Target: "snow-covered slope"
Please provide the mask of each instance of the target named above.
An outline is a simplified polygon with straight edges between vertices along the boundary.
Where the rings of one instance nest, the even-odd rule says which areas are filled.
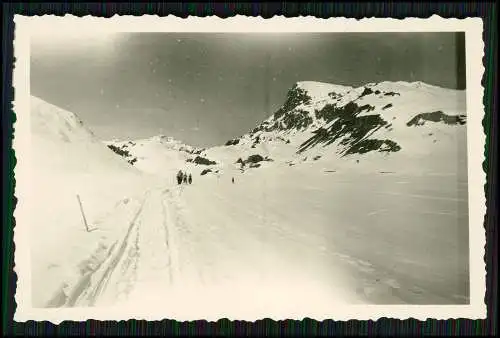
[[[31,118],[32,194],[35,203],[32,208],[33,221],[30,226],[33,290],[33,301],[35,306],[45,305],[54,288],[58,287],[65,274],[75,273],[64,269],[69,266],[75,267],[79,261],[97,247],[105,229],[106,213],[116,207],[128,198],[133,205],[132,197],[140,188],[144,179],[144,175],[106,147],[87,129],[76,115],[46,102],[36,97],[31,97]],[[77,194],[82,204],[86,219],[92,229],[97,227],[100,231],[86,232],[78,200]]]
[[[180,141],[163,135],[160,135],[149,138],[136,140],[124,141],[114,140],[105,142],[106,145],[117,154],[125,158],[128,162],[141,171],[146,173],[153,174],[172,179],[179,170],[187,171],[198,174],[206,167],[190,160],[200,158],[204,149],[194,147],[184,144]]]
[[[84,173],[88,176],[97,173],[108,174],[112,171],[127,172],[131,174],[138,174],[138,171],[121,159],[117,157],[108,149],[87,129],[76,115],[46,102],[36,97],[31,98],[31,126],[33,145],[38,150],[34,153],[41,170],[47,169],[51,172],[56,171],[63,172],[67,175]],[[104,166],[108,171],[102,171]]]

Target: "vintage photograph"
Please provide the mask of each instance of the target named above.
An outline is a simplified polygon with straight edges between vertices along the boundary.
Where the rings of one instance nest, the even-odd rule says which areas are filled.
[[[480,122],[482,97],[468,97],[470,87],[481,87],[468,76],[470,63],[465,29],[435,31],[229,31],[122,31],[86,29],[81,25],[54,26],[50,29],[31,29],[27,41],[26,94],[16,118],[27,127],[15,131],[30,152],[15,154],[29,176],[26,223],[16,222],[25,236],[28,271],[24,280],[29,308],[50,311],[70,309],[115,309],[133,311],[161,310],[165,318],[288,318],[321,316],[343,306],[471,306],[471,237],[470,151],[482,154],[482,150],[468,147],[470,115]],[[483,236],[482,219],[476,219],[475,230]]]

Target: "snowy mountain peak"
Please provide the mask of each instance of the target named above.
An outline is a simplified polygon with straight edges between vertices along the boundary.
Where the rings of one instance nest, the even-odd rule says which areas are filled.
[[[185,144],[181,141],[176,139],[173,137],[160,134],[147,138],[142,139],[126,140],[116,140],[116,139],[103,142],[108,145],[111,145],[122,148],[136,147],[154,147],[159,146],[177,150],[191,152],[197,150],[196,148],[189,145]]]
[[[280,163],[295,164],[329,158],[358,161],[367,156],[386,158],[400,154],[412,156],[447,152],[458,139],[465,139],[466,119],[465,91],[440,88],[420,82],[387,82],[371,83],[358,87],[354,87],[311,81],[299,81],[288,91],[285,101],[271,116],[241,137],[227,141],[223,146],[202,149],[189,146],[169,136],[159,135],[140,140],[113,142],[107,142],[108,146],[139,169],[150,172],[164,171],[166,167],[176,171],[185,166],[204,167],[207,171],[210,166],[238,168],[238,163],[246,168],[255,168]],[[265,158],[257,163],[247,159]]]
[[[108,141],[104,143],[117,154],[125,158],[131,164],[142,171],[153,174],[169,175],[175,173],[180,169],[186,167],[187,160],[201,153],[202,149],[185,144],[181,141],[172,137],[161,134],[143,139],[116,141]]]
[[[309,96],[311,100],[317,100],[326,99],[331,96],[336,94],[339,95],[344,94],[353,89],[352,87],[321,82],[309,81],[298,81],[291,90],[297,88],[304,91]]]
[[[179,140],[174,139],[173,137],[160,134],[161,135],[157,135],[150,138],[150,140],[154,142],[154,141],[158,142],[167,143],[172,143],[179,144],[183,143]]]
[[[465,91],[455,90],[437,87],[421,82],[390,82],[370,83],[356,88],[352,87],[311,81],[299,81],[289,90],[284,104],[271,116],[241,138],[228,141],[225,146],[249,147],[253,149],[284,144],[290,148],[288,158],[307,155],[301,158],[308,159],[307,154],[317,159],[325,155],[337,154],[341,157],[352,156],[363,156],[369,153],[379,153],[387,155],[401,151],[409,153],[421,152],[425,149],[444,149],[456,132],[453,128],[459,128],[466,123]],[[461,134],[465,133],[461,127]]]

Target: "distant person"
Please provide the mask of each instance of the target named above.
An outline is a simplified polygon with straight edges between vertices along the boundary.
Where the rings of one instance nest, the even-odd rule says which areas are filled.
[[[234,185],[234,177],[232,177],[232,182]]]
[[[178,172],[176,177],[177,179],[178,185],[180,185],[182,183],[183,175],[182,171],[180,169],[179,172]]]
[[[187,182],[187,175],[188,174],[184,173],[183,178],[183,183],[186,184]]]
[[[188,183],[191,184],[192,184],[192,176],[193,175],[189,174],[188,179]]]

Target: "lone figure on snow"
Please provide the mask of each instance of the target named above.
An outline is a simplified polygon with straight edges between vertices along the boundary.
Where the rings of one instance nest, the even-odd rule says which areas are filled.
[[[234,185],[234,177],[232,177],[232,182]]]
[[[191,174],[189,174],[188,179],[188,183],[191,184],[192,184],[192,178]]]

